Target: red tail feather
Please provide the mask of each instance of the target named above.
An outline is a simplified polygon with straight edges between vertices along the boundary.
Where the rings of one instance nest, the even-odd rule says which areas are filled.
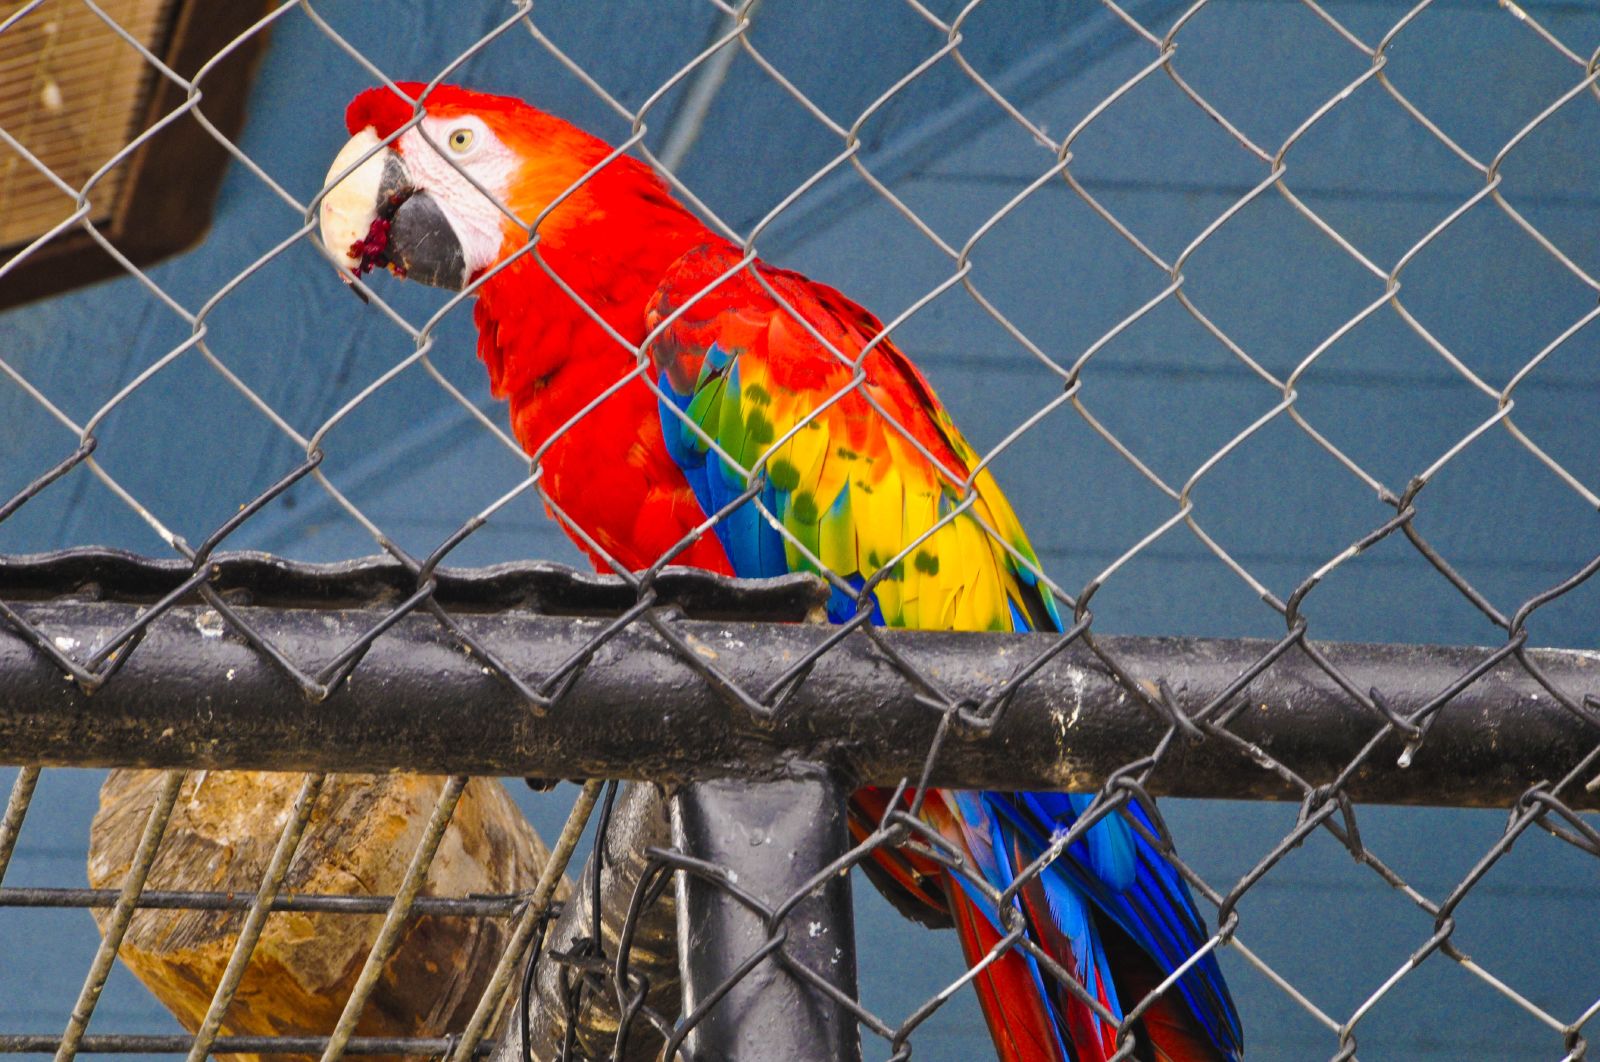
[[[1024,955],[1013,948],[989,965],[973,982],[1001,1062],[1070,1062],[1060,1051],[1051,1018]],[[977,964],[999,943],[1001,936],[956,883],[946,878],[946,892],[968,966]]]
[[[947,925],[948,912],[943,892],[937,885],[943,875],[943,869],[937,862],[907,849],[880,848],[874,850],[872,862],[865,866],[869,873],[875,870],[892,880],[901,890],[901,895],[886,890],[885,895],[903,915],[940,928]],[[859,843],[875,830],[886,812],[891,791],[875,788],[857,790],[851,799],[848,821],[853,840]],[[883,888],[881,877],[874,883]]]
[[[1055,994],[1067,1037],[1079,1054],[1079,1062],[1098,1062],[1116,1053],[1116,1028],[1106,1023],[1094,1009],[1063,985]],[[1042,885],[1036,880],[1018,892],[1035,935],[1046,952],[1071,973],[1078,974],[1071,944],[1059,930],[1046,911]],[[1097,1000],[1110,1009],[1109,999],[1103,988],[1097,993]],[[1098,1053],[1089,1054],[1090,1048],[1098,1048]],[[1045,973],[1047,983],[1052,979]]]
[[[1143,1044],[1153,1045],[1155,1062],[1226,1062],[1226,1056],[1221,1054],[1191,1017],[1178,991],[1174,986],[1142,1014],[1137,1033]],[[1136,1006],[1164,980],[1146,953],[1138,947],[1117,927],[1108,921],[1102,923],[1102,941],[1123,1007],[1131,1009]]]

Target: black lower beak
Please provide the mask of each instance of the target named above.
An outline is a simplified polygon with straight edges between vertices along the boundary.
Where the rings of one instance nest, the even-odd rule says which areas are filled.
[[[359,276],[374,268],[389,268],[395,275],[453,290],[460,290],[466,283],[464,252],[459,239],[439,205],[425,190],[413,187],[401,156],[392,153],[385,159],[379,186],[377,203],[368,233],[349,248],[349,255],[358,261],[353,271]]]
[[[466,273],[463,248],[453,228],[437,203],[427,192],[416,190],[404,198],[393,214],[383,255],[386,264],[400,275],[433,286],[454,290],[465,287]]]

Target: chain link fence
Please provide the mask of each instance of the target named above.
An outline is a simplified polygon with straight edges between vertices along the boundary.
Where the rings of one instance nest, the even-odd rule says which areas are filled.
[[[9,4],[0,39],[85,13],[184,102],[129,134],[87,177],[56,172],[34,124],[0,127],[8,171],[44,178],[66,213],[9,251],[0,282],[65,237],[88,237],[121,268],[119,314],[81,327],[130,351],[63,349],[49,308],[18,311],[17,350],[0,352],[10,418],[0,519],[0,671],[9,677],[2,758],[18,765],[0,834],[0,880],[40,814],[35,790],[60,765],[161,768],[110,776],[100,815],[127,810],[118,861],[89,889],[65,880],[0,888],[10,926],[46,908],[92,908],[102,934],[62,1030],[0,1029],[0,1049],[70,1059],[80,1052],[577,1058],[714,1057],[734,1008],[816,1006],[805,1049],[840,1057],[959,1057],[940,1053],[940,1010],[971,1005],[971,972],[899,1010],[882,1007],[871,980],[950,941],[915,935],[898,959],[865,931],[858,993],[845,873],[883,858],[954,873],[1008,914],[993,955],[1019,950],[1120,1029],[1117,1058],[1141,1057],[1136,1022],[1176,976],[1111,1014],[1041,948],[1012,900],[1106,816],[1120,816],[1171,860],[1198,898],[1241,1004],[1252,1057],[1391,1057],[1395,1046],[1363,1038],[1379,1011],[1420,1008],[1410,987],[1447,965],[1519,1022],[1500,1041],[1435,1056],[1583,1058],[1600,991],[1589,923],[1561,925],[1547,980],[1527,985],[1459,945],[1463,913],[1511,854],[1546,834],[1593,869],[1600,685],[1591,673],[1598,547],[1593,409],[1600,19],[1584,5],[1227,3],[886,5],[818,26],[775,1],[606,11],[588,28],[541,5],[397,6],[388,22],[357,6],[284,2],[206,62],[175,70],[107,4]],[[861,584],[829,570],[774,512],[766,520],[824,575],[763,588],[669,568],[710,526],[636,571],[570,518],[469,365],[471,300],[366,278],[350,300],[315,235],[347,90],[409,77],[514,90],[542,105],[541,78],[618,148],[648,161],[745,259],[838,268],[933,379],[980,450],[971,475],[950,475],[957,503]],[[927,539],[973,510],[975,476],[992,466],[1036,537],[1042,564],[1014,554],[1063,607],[1059,634],[915,636],[874,626],[874,590]],[[1331,954],[1293,957],[1252,946],[1252,904],[1303,848],[1329,838],[1408,912],[1384,974],[1337,996],[1305,984]],[[169,125],[197,123],[232,159],[212,237],[189,260],[141,267],[107,234],[110,176]],[[920,816],[929,785],[1084,785],[1098,796],[1001,894]],[[95,1012],[123,944],[174,912],[221,912],[226,943],[179,1035],[103,1030]],[[324,1029],[248,1026],[272,927],[365,926]],[[310,876],[318,833],[377,812],[342,803],[354,771],[442,771],[409,800],[387,885],[342,889]],[[195,830],[216,767],[291,770],[239,799],[274,813],[245,879],[176,885],[175,839]],[[1510,808],[1509,818],[1444,882],[1362,833],[1376,802]],[[468,778],[514,773],[580,781],[522,801],[543,809],[515,872],[447,881],[501,802]],[[1271,838],[1241,838],[1216,871],[1183,856],[1235,838],[1169,836],[1150,794],[1279,799],[1292,809]],[[272,34],[256,99],[298,113],[258,113],[232,138],[206,116],[213,72],[230,52]],[[790,847],[788,874],[718,844],[734,818]],[[556,553],[558,523],[607,564],[598,578],[512,559]],[[884,58],[865,70],[807,64],[865,33]],[[37,57],[4,90],[50,102],[51,73]],[[1253,1016],[1288,1012],[1313,1032],[1280,1044]],[[762,495],[767,451],[715,523]],[[696,182],[771,164],[764,191]],[[1418,651],[1345,642],[1446,640],[1483,648]],[[877,802],[842,811],[841,782],[883,787]],[[48,959],[9,954],[0,979],[13,984]],[[645,354],[600,399],[651,380]],[[842,623],[810,624],[831,594],[852,604]],[[677,937],[689,926],[721,928],[699,952]],[[251,360],[262,349],[301,351],[289,366]],[[426,70],[397,40],[431,40]],[[459,960],[459,978],[404,962]],[[1307,917],[1261,903],[1261,923]],[[995,352],[950,351],[951,331]],[[181,439],[147,461],[148,435]],[[1512,524],[1475,525],[1504,502]]]

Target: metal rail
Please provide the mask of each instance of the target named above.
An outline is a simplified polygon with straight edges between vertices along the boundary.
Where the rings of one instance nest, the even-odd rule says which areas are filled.
[[[194,1037],[186,1035],[104,1034],[84,1036],[75,1048],[78,1054],[184,1054],[190,1050]],[[312,1036],[219,1036],[213,1041],[214,1054],[249,1053],[271,1057],[321,1053],[329,1038]],[[352,1037],[344,1047],[344,1053],[358,1056],[379,1055],[441,1056],[455,1045],[454,1037]],[[34,1054],[54,1052],[62,1039],[59,1034],[0,1034],[0,1054]],[[493,1041],[483,1041],[476,1047],[476,1056],[491,1054],[495,1047]]]
[[[71,766],[123,766],[504,774],[559,778],[650,778],[671,783],[719,777],[781,779],[796,761],[822,764],[859,784],[890,785],[919,774],[944,717],[883,653],[886,644],[935,682],[948,702],[980,705],[1060,636],[915,632],[853,633],[826,650],[769,716],[758,717],[727,690],[766,691],[779,661],[807,659],[838,631],[818,624],[660,619],[702,662],[693,664],[655,628],[634,622],[592,647],[610,619],[510,611],[453,614],[454,625],[530,682],[565,672],[573,677],[545,707],[534,705],[421,610],[398,617],[366,648],[362,667],[317,704],[208,608],[184,604],[149,622],[124,667],[91,696],[20,637],[0,636],[0,762]],[[1128,750],[1155,747],[1179,720],[1200,719],[1193,736],[1227,736],[1174,747],[1151,781],[1152,792],[1218,798],[1302,799],[1305,791],[1280,771],[1242,770],[1261,752],[1312,785],[1333,781],[1384,725],[1300,645],[1247,640],[1099,638],[1094,645],[1119,664],[1120,676],[1080,639],[1060,649],[1017,685],[988,725],[953,724],[928,778],[944,786],[1093,789],[1128,762]],[[1549,684],[1592,700],[1600,691],[1600,654],[1585,651],[1488,649],[1319,643],[1314,651],[1361,690],[1382,689],[1382,706],[1399,718],[1427,712],[1426,741],[1410,756],[1395,733],[1347,779],[1351,798],[1379,802],[1504,806],[1516,803],[1532,779],[1562,777],[1600,744],[1600,721],[1558,702],[1522,662],[1531,663]],[[251,625],[292,660],[328,660],[391,616],[379,609],[245,609]],[[66,631],[90,648],[135,622],[139,606],[107,600],[16,603],[16,612],[40,631]],[[589,652],[606,666],[573,668]],[[1573,797],[1594,808],[1600,796],[1591,791]]]
[[[0,887],[0,908],[111,908],[116,904],[118,891],[107,889],[24,887]],[[510,918],[526,901],[518,895],[487,895],[468,897],[419,896],[411,907],[417,916],[488,918]],[[274,912],[362,914],[384,914],[392,904],[394,896],[280,893],[267,908]],[[134,903],[135,910],[160,909],[246,911],[253,905],[254,895],[240,892],[144,890]]]

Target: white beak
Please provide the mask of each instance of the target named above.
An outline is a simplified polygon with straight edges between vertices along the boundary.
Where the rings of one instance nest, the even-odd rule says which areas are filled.
[[[322,240],[328,250],[343,267],[353,273],[361,263],[359,257],[350,253],[352,246],[365,239],[377,215],[382,177],[388,152],[378,148],[381,140],[370,127],[356,134],[338,153],[325,179],[325,187],[337,180],[320,203],[320,228]],[[337,179],[354,165],[353,170],[339,180]]]

